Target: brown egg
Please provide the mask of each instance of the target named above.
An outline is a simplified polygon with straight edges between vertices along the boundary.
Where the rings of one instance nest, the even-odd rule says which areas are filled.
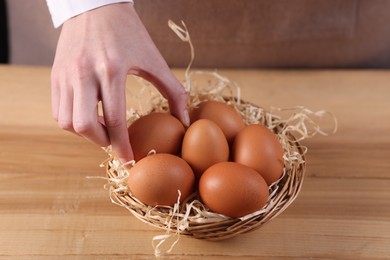
[[[193,192],[194,182],[194,175],[190,166],[182,159],[180,157],[169,154],[162,153],[147,156],[135,164],[129,171],[128,186],[134,196],[146,205],[153,206],[161,205],[172,206],[177,202],[178,196],[178,190],[180,190],[181,194],[180,200],[181,202]]]
[[[268,201],[269,193],[268,187],[265,181],[256,171],[249,167],[233,162],[222,162],[212,166],[205,171],[201,177],[199,184],[199,195],[204,204],[208,206],[211,211],[235,218],[241,217],[262,209],[267,202]]]
[[[191,121],[193,122],[199,119],[208,119],[216,123],[222,130],[229,144],[232,143],[235,136],[245,125],[243,119],[240,115],[234,108],[234,107],[222,102],[214,101],[206,101],[199,104],[199,106],[191,111]]]
[[[284,164],[283,155],[283,150],[282,146],[274,133],[266,127],[262,125],[248,125],[239,132],[234,141],[232,150],[233,156],[233,161],[237,162],[250,167],[254,169],[260,173],[268,184],[269,185],[278,180],[282,176]]]
[[[180,152],[182,140],[185,132],[185,128],[180,121],[169,113],[164,113],[154,112],[156,113],[151,113],[138,119],[129,126],[128,130],[130,141],[133,151],[135,160],[137,161],[144,157],[153,149],[158,153],[164,153],[177,154]]]
[[[199,178],[204,171],[213,164],[220,162],[227,161],[229,157],[229,147],[226,139],[222,131],[218,126],[218,125],[211,121],[206,119],[200,119],[193,123],[187,130],[184,137],[182,145],[182,152],[181,157],[188,162],[194,171],[196,177]]]

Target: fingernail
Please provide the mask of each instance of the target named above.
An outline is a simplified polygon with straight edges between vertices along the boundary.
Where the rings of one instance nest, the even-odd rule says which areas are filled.
[[[183,122],[186,127],[189,127],[190,123],[190,119],[189,115],[188,110],[185,110],[183,114]]]

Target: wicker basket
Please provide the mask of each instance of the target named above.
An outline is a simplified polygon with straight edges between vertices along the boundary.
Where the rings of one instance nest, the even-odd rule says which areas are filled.
[[[193,95],[190,100],[194,103],[212,99],[217,99],[232,105],[245,117],[247,124],[263,124],[272,130],[278,137],[284,149],[284,174],[279,180],[270,186],[270,198],[262,210],[240,218],[232,218],[211,212],[207,208],[199,199],[195,192],[180,205],[176,204],[175,207],[152,207],[145,205],[132,195],[127,186],[128,171],[114,157],[110,157],[105,164],[107,175],[110,197],[113,202],[124,207],[140,220],[161,229],[200,239],[215,240],[225,239],[260,228],[264,224],[270,221],[284,211],[296,198],[302,186],[305,170],[305,160],[304,156],[306,149],[302,147],[289,129],[288,122],[253,104],[238,100],[234,97],[224,97],[201,95]],[[163,110],[167,108],[165,104],[156,110]]]

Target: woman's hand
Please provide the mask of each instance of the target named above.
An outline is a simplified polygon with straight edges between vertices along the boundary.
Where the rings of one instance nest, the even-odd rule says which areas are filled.
[[[127,130],[126,117],[125,83],[128,74],[134,74],[142,77],[151,82],[169,102],[171,113],[187,125],[189,124],[188,112],[186,108],[187,100],[187,94],[182,86],[171,72],[167,64],[154,44],[131,4],[127,3],[109,5],[89,11],[73,18],[64,23],[59,40],[52,70],[52,110],[53,116],[61,128],[78,134],[98,145],[104,147],[111,144],[114,151],[123,162],[132,160],[133,156]],[[101,100],[103,111],[103,117],[98,116],[98,104]]]

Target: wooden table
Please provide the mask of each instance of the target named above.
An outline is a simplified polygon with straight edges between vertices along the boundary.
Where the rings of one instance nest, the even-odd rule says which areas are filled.
[[[339,121],[339,128],[336,135],[329,137],[316,136],[303,142],[309,149],[307,158],[308,167],[302,190],[295,202],[277,218],[258,230],[221,242],[211,242],[182,237],[169,257],[176,259],[256,259],[263,257],[270,259],[310,259],[314,258],[341,259],[390,259],[390,71],[300,71],[226,70],[219,73],[237,82],[242,88],[242,98],[267,108],[271,106],[282,107],[302,105],[315,111],[325,109],[334,113]],[[105,171],[98,166],[107,156],[102,150],[79,137],[59,129],[50,116],[50,68],[0,66],[0,259],[55,259],[59,257],[89,259],[154,259],[151,238],[163,232],[141,222],[124,209],[111,203],[107,192],[103,187],[105,180],[85,178],[89,176],[105,176]],[[183,78],[183,70],[176,70],[177,77]],[[134,85],[134,80],[128,79],[129,89]]]

